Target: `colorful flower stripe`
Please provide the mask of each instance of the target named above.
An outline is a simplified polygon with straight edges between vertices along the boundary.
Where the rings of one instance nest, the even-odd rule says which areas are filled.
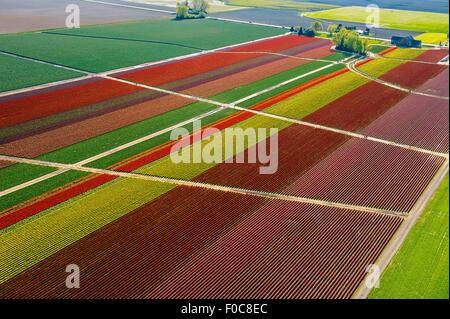
[[[328,75],[322,76],[319,78],[306,83],[300,86],[278,95],[268,100],[262,102],[252,107],[256,110],[262,110],[271,106],[290,97],[298,94],[310,88],[349,71],[346,68]],[[0,220],[0,229],[5,228],[23,219],[36,214],[54,205],[51,200],[46,206],[46,199],[43,199],[38,202],[43,204],[30,207],[30,206],[21,208],[17,211],[13,211],[8,214],[1,217]],[[164,148],[156,150],[156,153],[151,152],[147,155],[136,159],[132,162],[123,164],[123,166],[115,167],[116,170],[131,171],[155,161],[156,160],[168,155],[172,144],[168,143]],[[250,117],[249,113],[241,112],[238,119],[237,115],[231,117],[230,121],[215,123],[213,125],[222,129],[244,120]],[[60,196],[57,194],[50,196],[51,199],[57,198],[60,203],[72,197],[69,189],[64,191],[64,195]],[[360,65],[367,63],[368,62],[361,62]],[[75,196],[78,195],[78,192],[74,192]],[[33,207],[39,207],[38,211]],[[8,219],[5,218],[9,215]]]
[[[36,203],[5,215],[0,216],[0,230],[8,227],[24,219],[34,215],[59,203],[63,202],[88,190],[108,182],[110,177],[98,177],[97,182],[93,182],[89,181],[84,184],[78,185],[72,192],[71,188],[39,201]],[[288,91],[256,105],[251,109],[258,110],[262,110],[276,103],[285,98],[296,94],[309,88],[339,75],[344,72],[341,70],[312,81],[314,84],[308,83]],[[114,169],[124,171],[133,171],[156,160],[168,155],[173,144],[169,142],[166,146],[151,153],[143,157],[138,158],[133,161],[114,168]],[[254,116],[250,113],[246,112],[240,112],[230,117],[210,125],[210,127],[215,127],[219,129],[223,129]]]
[[[4,131],[0,132],[0,140],[2,135],[10,137],[3,141],[2,154],[25,157],[36,157],[82,141],[95,136],[113,131],[117,129],[170,111],[187,105],[192,101],[145,90],[132,95],[117,97],[117,103],[113,100],[98,104],[72,110],[34,121],[24,123]],[[245,85],[311,62],[304,60],[275,57],[277,61],[272,62],[266,61],[260,67],[240,72],[234,69],[228,74],[220,69],[215,71],[218,75],[210,77],[208,81],[189,78],[190,82],[188,84],[177,81],[170,83],[169,89],[181,90],[185,93],[209,97],[240,86]],[[302,55],[320,58],[330,55],[330,52],[322,49],[329,47],[327,43],[318,42],[321,49],[317,49],[316,41],[313,46],[304,45],[293,49],[303,52]],[[25,129],[26,135],[20,135]],[[91,128],[87,131],[85,127]]]
[[[448,127],[449,112],[448,101],[424,96],[414,95],[410,95],[404,99],[368,126],[362,132],[365,134],[394,141],[399,143],[411,145],[434,151],[445,153],[449,153],[449,125]]]
[[[177,61],[129,72],[117,74],[115,76],[135,82],[144,83],[150,85],[156,86],[182,79],[223,67],[243,61],[266,55],[262,53],[244,54],[230,54],[212,53],[197,57],[185,59],[181,62]],[[224,51],[241,52],[279,52],[297,46],[303,45],[315,41],[327,41],[303,37],[290,35],[256,42],[251,44],[243,45]]]
[[[313,205],[264,199],[207,190],[177,187],[154,201],[145,205],[49,257],[1,286],[0,298],[238,298],[274,298],[280,291],[285,298],[319,297],[324,298],[349,298],[363,278],[367,264],[374,263],[384,247],[398,228],[402,220],[398,217],[375,215],[363,212],[321,207]],[[69,290],[64,286],[65,276],[63,270],[68,263],[75,263],[81,267],[85,280],[80,289]],[[360,247],[357,254],[354,247]]]
[[[282,193],[286,194],[316,198],[334,202],[347,203],[360,206],[371,207],[406,213],[410,212],[433,178],[445,162],[445,158],[412,151],[393,146],[355,138],[350,140],[335,152],[305,173]],[[230,171],[230,167],[226,168]]]
[[[112,98],[142,90],[141,88],[128,85],[114,81],[104,79],[82,84],[78,86],[72,86],[69,88],[58,89],[53,91],[26,97],[21,99],[10,99],[5,102],[0,102],[0,128],[10,127],[17,124],[36,119],[41,118],[57,113],[107,100]]]

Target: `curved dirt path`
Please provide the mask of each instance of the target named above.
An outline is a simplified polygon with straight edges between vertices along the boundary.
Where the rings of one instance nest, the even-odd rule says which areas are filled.
[[[407,88],[388,82],[372,76],[360,70],[356,67],[356,65],[358,61],[356,60],[347,64],[347,68],[352,72],[356,74],[372,81],[374,81],[383,85],[385,85],[398,90],[411,94],[419,95],[428,97],[441,99],[445,100],[449,100],[449,97],[441,96],[422,92],[412,89]],[[427,62],[427,64],[437,64],[435,63],[431,63]]]

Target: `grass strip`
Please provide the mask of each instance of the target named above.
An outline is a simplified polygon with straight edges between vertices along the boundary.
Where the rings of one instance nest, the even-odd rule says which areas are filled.
[[[369,298],[374,299],[449,299],[449,293],[449,179],[448,174],[426,207],[424,212],[408,235],[404,243],[383,274],[380,283],[380,288],[372,291]]]
[[[0,92],[5,92],[39,85],[47,83],[71,79],[83,76],[84,74],[34,62],[3,55],[0,54]]]

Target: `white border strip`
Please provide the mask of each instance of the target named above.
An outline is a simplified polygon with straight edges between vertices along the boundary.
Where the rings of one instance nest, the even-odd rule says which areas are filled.
[[[173,184],[179,186],[195,187],[239,194],[256,196],[260,197],[312,204],[323,206],[332,207],[357,211],[364,211],[372,213],[398,216],[402,217],[406,217],[408,213],[373,208],[362,206],[358,206],[328,201],[288,195],[238,188],[192,181],[159,176],[134,173],[85,167],[81,165],[73,164],[66,164],[9,156],[0,155],[0,161],[5,161],[33,165],[48,167],[58,168],[62,170],[72,170],[96,174],[153,181],[156,182]]]

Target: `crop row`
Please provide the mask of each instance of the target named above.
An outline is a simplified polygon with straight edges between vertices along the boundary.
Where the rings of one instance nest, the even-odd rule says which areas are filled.
[[[441,48],[438,50],[428,50],[414,60],[420,61],[437,63],[438,62],[449,55],[449,51],[450,50]]]
[[[157,19],[124,24],[123,23],[91,26],[77,30],[61,29],[42,32],[14,34],[1,37],[0,42],[2,50],[23,56],[97,73],[171,58],[241,43],[284,34],[285,30],[248,24],[239,24],[209,19],[201,21],[184,21],[180,24],[169,19]]]
[[[154,185],[150,187],[145,182],[118,179],[106,184],[102,183],[98,184],[103,186],[93,190],[85,188],[75,197],[69,196],[58,205],[51,204],[52,208],[48,209],[42,214],[29,218],[25,221],[20,223],[20,227],[12,226],[0,232],[0,238],[4,244],[0,252],[0,261],[5,269],[0,278],[0,282],[6,281],[23,271],[36,264],[95,231],[124,216],[133,216],[130,212],[142,206],[172,189],[170,185]],[[308,149],[322,145],[326,151],[317,154],[310,162],[303,162],[296,169],[297,162],[292,165],[293,161],[280,163],[284,177],[277,181],[272,179],[273,184],[282,188],[296,181],[306,168],[313,172],[316,166],[314,161],[319,162],[331,154],[328,158],[337,158],[331,151],[348,139],[340,135],[343,140],[329,142],[334,145],[325,146],[323,140],[331,141],[328,137],[312,138],[306,133],[297,134]],[[410,198],[417,197],[429,181],[432,169],[438,166],[438,161],[430,156],[430,161],[434,161],[434,167],[427,170],[420,170],[420,165],[416,165],[421,174],[417,181],[410,177],[406,182],[413,180],[413,184],[405,188],[411,191]],[[251,127],[277,126],[281,129],[289,125],[285,122],[259,118],[257,121],[248,119],[241,122]],[[164,167],[158,166],[162,161],[157,162],[141,170],[142,173],[152,173],[153,168],[158,173],[171,173],[170,166]],[[206,167],[184,167],[181,173],[191,175],[190,179],[210,168]],[[291,155],[296,153],[285,139],[279,144],[287,152],[283,159],[291,157],[295,160],[300,158]],[[401,166],[396,165],[397,173],[409,168],[417,163],[417,157],[411,155],[409,160]],[[257,171],[254,166],[247,175],[238,174],[240,179],[250,179]],[[387,192],[388,186],[397,175],[391,172],[382,191]],[[295,129],[290,127],[281,131],[290,143],[291,137],[287,134]],[[226,179],[230,166],[226,166],[227,171],[220,171],[221,182]],[[359,161],[358,170],[364,171],[364,164],[368,159]],[[387,161],[392,154],[380,151],[383,159]],[[352,159],[355,153],[348,151],[344,157]],[[137,167],[130,166],[129,170],[133,170],[147,162],[143,161]],[[124,203],[120,202],[123,197],[132,199]],[[305,161],[309,155],[306,151],[303,155]],[[204,174],[208,174],[222,165],[220,165]],[[335,167],[328,165],[324,171],[329,172],[329,167]],[[320,130],[320,134],[332,134]],[[267,187],[275,187],[264,182]],[[373,176],[367,180],[373,182]],[[298,171],[289,172],[291,168]],[[396,180],[404,181],[400,177]],[[113,228],[116,233],[118,228]],[[398,193],[398,187],[394,190]],[[360,196],[355,199],[360,200]],[[398,161],[402,162],[403,158]]]
[[[45,84],[46,83],[60,81],[78,77],[83,75],[80,73],[60,68],[55,68],[51,66],[37,63],[9,56],[1,55],[0,58],[0,68],[2,71],[0,74],[0,92],[10,91],[32,86]]]
[[[10,124],[17,124],[12,116],[16,112],[21,112],[16,117],[26,115],[28,120],[33,119],[33,109],[40,110],[39,118],[1,131],[0,138],[3,142],[2,148],[4,154],[28,157],[35,157],[104,133],[110,132],[122,127],[183,107],[193,101],[171,96],[165,96],[156,92],[141,90],[123,84],[119,85],[137,92],[133,94],[124,95],[119,90],[111,95],[111,99],[105,100],[110,90],[99,91],[94,82],[80,85],[73,85],[69,88],[63,88],[44,92],[29,96],[13,98],[5,102],[4,113]],[[286,72],[293,68],[298,72],[302,72],[302,66],[308,61],[285,58],[281,61],[267,63],[255,69],[242,72],[237,70],[221,79],[216,79],[206,83],[203,79],[199,83],[193,82],[188,86],[172,87],[170,89],[180,89],[184,87],[184,92],[209,97],[240,86]],[[310,54],[322,57],[330,54],[328,50],[320,49],[318,53],[313,50]],[[41,101],[29,112],[22,112],[29,109],[27,105],[36,101]],[[119,84],[109,81],[112,85],[112,90]],[[309,71],[309,66],[305,65],[303,69]],[[51,144],[48,140],[54,140]]]
[[[290,95],[297,94],[307,89],[311,90],[312,87],[318,85],[329,78],[327,75],[318,79],[279,95],[275,99],[271,99],[260,104],[256,106],[259,109],[266,108],[272,104],[284,99],[288,98]],[[121,137],[113,139],[116,142],[120,142],[125,143],[125,140],[122,141],[123,137],[125,137],[133,139],[138,137],[136,134],[143,130],[141,130],[134,126],[130,126],[126,131],[133,130],[133,134],[127,133],[122,130],[117,130],[115,135],[119,135]],[[102,150],[97,148],[99,144],[101,147],[107,149],[113,147],[109,145],[108,141],[107,136],[102,136],[102,141],[97,141],[95,144],[93,140],[86,141],[94,146],[93,150],[94,151],[98,152]],[[91,148],[83,143],[74,146],[79,146],[77,150],[73,147],[67,150],[72,156],[76,154],[80,155],[84,153],[85,156],[87,156],[86,151]],[[21,208],[20,214],[18,211],[19,216],[30,216],[42,210],[30,209],[29,205],[27,205],[23,208]],[[53,158],[42,158],[49,160],[61,160],[66,161],[68,160],[67,156],[62,153],[60,154],[54,153],[56,154],[52,154]],[[161,169],[160,164],[159,167],[151,170],[161,174],[158,170],[164,172],[172,170],[168,169]],[[142,129],[145,129],[145,122],[136,125],[142,126]],[[304,109],[305,114],[312,113],[314,109],[308,111]],[[69,133],[64,136],[65,140],[70,139]],[[60,200],[66,199],[68,195],[66,196],[60,197],[59,196]],[[24,215],[21,211],[24,209],[28,212]],[[17,218],[10,217],[12,221],[17,221]],[[149,162],[147,158],[147,162],[143,161],[142,164],[143,165]],[[146,120],[151,124],[150,122],[155,122],[152,120]],[[84,158],[83,157],[79,157],[78,161]],[[77,161],[76,157],[71,161]],[[29,196],[31,196],[35,192],[31,192]],[[14,203],[14,200],[10,201],[7,202]],[[9,226],[10,222],[4,224]],[[186,169],[187,172],[191,171],[190,169]],[[181,173],[183,177],[186,173]],[[92,156],[96,154],[93,151]],[[125,154],[121,154],[121,156],[126,156]],[[191,178],[195,176],[190,174]],[[334,77],[339,75],[338,72]],[[174,117],[173,113],[170,117]],[[254,126],[253,123],[250,127]],[[104,165],[99,167],[105,167]],[[22,195],[20,198],[24,198]],[[146,130],[147,134],[149,132]],[[145,145],[148,147],[149,145]]]
[[[232,75],[259,70],[259,73],[267,73],[267,76],[281,72],[311,62],[302,58],[312,57],[320,59],[330,55],[330,43],[317,41],[294,47],[285,51],[277,52],[281,55],[260,54],[260,56],[251,58],[253,54],[241,52],[235,53],[209,53],[212,55],[216,55],[216,59],[221,60],[230,56],[247,56],[251,57],[242,61],[221,67],[215,68],[203,73],[196,74],[186,77],[181,77],[170,82],[165,83],[159,86],[171,90],[180,91],[195,87],[205,83],[232,76]],[[174,63],[173,68],[184,69],[185,60]],[[142,79],[141,82],[147,83],[147,79]],[[287,58],[283,55],[292,56]],[[249,80],[247,83],[253,82]],[[201,56],[196,59],[201,59]]]
[[[10,211],[0,218],[0,228],[5,228],[42,211],[110,181],[112,179],[105,177],[98,177],[93,180],[82,181],[77,185],[66,188],[39,199]],[[154,174],[169,174],[174,177],[188,178],[192,178],[206,170],[212,167],[209,165],[198,165],[194,171],[192,165],[174,165],[172,161],[167,156],[173,143],[167,143],[155,151],[145,152],[138,157],[133,157],[119,165],[112,166],[115,169],[125,171],[132,171],[155,161],[161,158],[164,158],[155,164],[142,168],[146,172],[157,172]],[[290,125],[288,122],[278,121],[265,117],[258,117],[246,112],[241,112],[237,114],[229,116],[212,124],[215,128],[222,129],[232,126],[236,126],[241,128],[264,127],[277,127],[282,129]],[[301,91],[309,88],[313,85],[329,79],[331,76],[337,76],[342,72],[338,71],[333,75],[327,75],[312,82],[285,92],[271,99],[262,102],[254,106],[253,109],[258,110],[262,110],[282,99],[286,98]]]
[[[42,155],[40,159],[73,163],[128,142],[208,111],[214,108],[213,106],[196,103],[170,111],[162,115],[153,117],[137,123],[120,128],[108,133],[110,129],[122,126],[133,117],[133,112],[136,117],[147,117],[163,108],[170,107],[175,107],[181,103],[186,103],[184,99],[175,97],[163,97],[158,100],[162,103],[156,107],[152,104],[140,104],[135,107],[130,107],[127,111],[119,112],[121,116],[115,120],[114,116],[115,112],[82,122],[78,125],[69,125],[65,128],[58,129],[21,140],[2,145],[3,152],[18,155],[34,157],[55,149],[62,148],[47,155]],[[233,90],[222,94],[216,99],[228,101],[238,99],[258,90],[280,82],[291,77],[293,72],[307,72],[323,64],[314,62],[273,76],[242,87],[239,91]],[[96,167],[104,168],[152,148],[168,140],[168,135],[167,134],[139,144],[95,162]],[[292,88],[289,92],[303,90],[318,82],[316,81],[308,82],[316,77],[321,77],[318,81],[322,81],[330,77],[322,75],[340,68],[333,67],[292,83]],[[37,172],[30,172],[30,168],[16,165],[1,170],[2,176],[14,178],[18,172],[25,175],[29,172],[35,176]],[[233,113],[229,110],[225,110],[203,119],[203,124],[208,124]],[[1,209],[9,208],[13,203],[17,203],[16,197],[9,196],[7,200],[2,201]],[[36,196],[36,188],[28,193],[28,188],[21,191],[21,198]],[[84,138],[101,133],[105,133],[97,137],[88,139],[82,142],[76,143],[80,138]],[[256,103],[271,96],[267,95],[255,98],[251,101]],[[267,106],[272,102],[267,101],[262,105],[258,103],[255,107],[259,108]],[[284,91],[280,89],[270,94],[276,94]],[[43,188],[40,194],[44,192],[46,187],[42,184]],[[308,83],[299,87],[304,81]],[[40,168],[42,175],[46,173]],[[90,126],[89,130],[83,129]],[[63,146],[77,143],[70,146]],[[163,100],[168,100],[164,104]]]
[[[434,78],[428,81],[418,89],[422,92],[429,93],[436,95],[439,95],[444,97],[448,97],[449,95],[449,85],[446,84],[449,83],[449,69],[447,68]]]
[[[151,67],[131,71],[115,75],[125,79],[136,82],[141,82],[146,84],[155,86],[160,85],[207,72],[248,60],[257,58],[264,57],[263,53],[256,52],[275,52],[282,51],[313,42],[318,42],[327,43],[326,41],[291,35],[272,39],[265,40],[228,49],[228,51],[237,52],[255,52],[248,54],[234,54],[212,53],[184,60],[180,62],[177,61]]]
[[[415,146],[430,150],[444,153],[448,153],[449,149],[449,112],[448,101],[429,97],[415,95],[411,95],[404,99],[394,107],[368,126],[362,132],[369,135],[401,143]]]
[[[348,131],[353,131],[361,129],[365,127],[407,96],[407,93],[400,91],[373,81],[363,85],[323,107],[310,115],[304,118],[305,121],[341,129]]]
[[[312,298],[350,298],[365,275],[367,265],[373,264],[401,222],[399,218],[304,204],[298,204],[276,201],[271,201],[266,204],[179,269],[160,285],[145,297],[158,299],[175,298],[201,299],[206,298],[269,299],[278,298],[289,299]]]
[[[259,198],[205,190],[178,187],[156,200],[141,207],[53,255],[2,285],[0,294],[1,298],[81,298],[149,298],[173,297],[218,298],[271,298],[282,296],[286,298],[316,297],[329,298],[339,298],[350,297],[365,274],[367,265],[374,262],[401,222],[400,218],[293,203],[266,200]],[[84,279],[81,289],[66,290],[64,268],[69,263],[75,263],[81,267]]]
[[[427,80],[431,79],[436,76],[443,71],[448,68],[447,66],[434,64],[429,64],[413,62],[407,62],[396,69],[386,73],[381,78],[382,80],[387,82],[396,84],[403,87],[410,89],[415,89],[424,84]]]
[[[353,91],[370,82],[369,80],[351,72],[343,72],[343,74],[333,79],[333,81],[327,81],[319,84],[303,92],[279,102],[266,110],[267,112],[292,118],[300,119],[311,113],[310,110],[317,110],[327,105]],[[369,61],[368,63],[360,64],[359,68],[365,72],[378,77],[391,70],[394,70],[405,62],[394,58],[413,57],[421,53],[400,50],[396,49],[387,53],[386,56],[393,59],[380,59]]]
[[[46,90],[39,94],[30,95],[29,93],[19,94],[18,97],[7,97],[0,100],[0,128],[8,127],[31,120],[38,119],[57,113],[111,99],[123,95],[129,94],[140,90],[139,88],[109,80],[103,80],[85,81],[72,83],[69,87],[62,86],[51,91]]]
[[[283,193],[292,195],[303,196],[336,202],[402,212],[410,212],[417,201],[445,161],[443,157],[434,156],[397,147],[355,138],[346,143],[330,156],[323,160],[285,189]]]

